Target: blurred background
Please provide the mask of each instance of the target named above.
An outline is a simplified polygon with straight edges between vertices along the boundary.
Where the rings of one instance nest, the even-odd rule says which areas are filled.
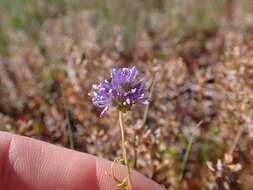
[[[150,105],[145,107],[138,106],[126,115],[127,130],[132,167],[171,190],[213,190],[234,189],[253,190],[253,184],[253,23],[253,2],[249,0],[118,0],[0,0],[0,130],[27,136],[113,160],[121,156],[117,123],[117,113],[113,111],[106,114],[103,118],[99,118],[100,109],[94,107],[88,94],[93,84],[109,77],[110,70],[115,67],[129,67],[136,64],[144,78],[152,101]],[[188,148],[189,156],[185,156]]]

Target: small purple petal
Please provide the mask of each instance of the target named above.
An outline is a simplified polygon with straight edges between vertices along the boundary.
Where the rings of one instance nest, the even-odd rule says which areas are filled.
[[[149,104],[151,102],[151,98],[140,98],[139,100],[138,98],[138,103],[145,104]]]
[[[131,82],[133,82],[136,78],[138,74],[138,71],[136,66],[134,66],[131,70],[131,72],[129,80]]]
[[[126,98],[126,102],[129,106],[131,103],[130,98]]]
[[[104,108],[100,114],[100,117],[102,117],[107,110],[108,112],[109,107],[108,106]]]

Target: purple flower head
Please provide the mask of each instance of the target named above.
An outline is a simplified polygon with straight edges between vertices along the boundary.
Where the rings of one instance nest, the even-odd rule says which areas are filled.
[[[103,110],[100,115],[101,116],[111,107],[116,107],[119,111],[125,112],[129,110],[135,104],[146,104],[150,102],[149,98],[145,97],[146,90],[143,83],[138,76],[138,71],[135,66],[131,68],[125,68],[113,69],[111,73],[111,77],[109,81],[106,80],[98,85],[93,85],[93,90],[92,94],[93,98],[92,101],[95,106],[103,108]]]

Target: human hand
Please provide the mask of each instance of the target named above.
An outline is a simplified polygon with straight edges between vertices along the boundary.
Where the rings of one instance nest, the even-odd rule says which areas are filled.
[[[110,170],[112,162],[90,155],[67,149],[29,138],[11,134],[4,132],[0,132],[0,189],[3,190],[118,190],[112,178],[105,173]],[[134,170],[132,174],[134,190],[163,190],[160,186],[151,180],[136,172]],[[119,178],[123,179],[125,175],[124,167],[120,165],[115,165],[115,172]]]

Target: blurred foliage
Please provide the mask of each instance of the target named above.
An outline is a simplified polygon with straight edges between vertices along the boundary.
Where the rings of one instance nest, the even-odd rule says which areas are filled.
[[[227,6],[233,0],[216,0],[210,1],[188,0],[174,0],[170,1],[160,0],[147,0],[139,1],[131,0],[127,1],[121,0],[99,0],[87,1],[73,0],[71,1],[65,0],[0,0],[0,11],[3,13],[2,17],[7,18],[9,24],[13,29],[28,32],[35,37],[36,36],[41,25],[45,20],[65,15],[70,11],[74,12],[81,9],[87,9],[93,12],[96,16],[94,21],[100,26],[99,40],[104,42],[117,26],[121,28],[123,32],[123,40],[126,45],[130,46],[135,42],[137,33],[142,30],[145,30],[152,36],[156,30],[160,30],[161,34],[168,32],[170,35],[177,36],[182,36],[195,35],[201,40],[206,33],[215,33],[221,21],[219,18],[227,12]],[[1,35],[0,42],[1,49],[7,48],[8,40],[0,28]],[[161,26],[157,23],[152,22],[152,13],[159,17],[160,21],[163,25]],[[163,22],[164,20],[168,20],[168,22]]]
[[[0,23],[0,52],[3,52],[5,55],[8,51],[8,48],[9,42],[8,38],[5,32],[4,33],[3,25],[4,24]]]
[[[106,1],[94,0],[93,7],[99,18],[99,24],[102,24],[101,36],[106,36],[111,33],[114,25],[119,25],[123,27],[124,40],[127,45],[132,44],[139,29],[140,30],[145,30],[152,34],[156,28],[156,23],[152,23],[152,18],[150,17],[150,13],[158,14],[161,20],[168,19],[170,23],[164,23],[163,30],[173,35],[184,35],[193,34],[199,37],[205,32],[211,32],[216,31],[220,22],[219,18],[226,10],[226,0],[215,1],[181,0],[174,0],[170,1],[160,0],[148,0],[138,1],[132,0],[128,1],[120,0],[104,0]]]
[[[41,1],[33,0],[1,0],[0,3],[0,11],[4,13],[5,13],[8,18],[9,24],[16,30],[24,30],[27,32],[33,32],[40,27],[44,20],[62,15],[66,13],[67,9],[71,9],[76,2],[77,4],[76,0],[71,1],[65,0],[45,0]]]

